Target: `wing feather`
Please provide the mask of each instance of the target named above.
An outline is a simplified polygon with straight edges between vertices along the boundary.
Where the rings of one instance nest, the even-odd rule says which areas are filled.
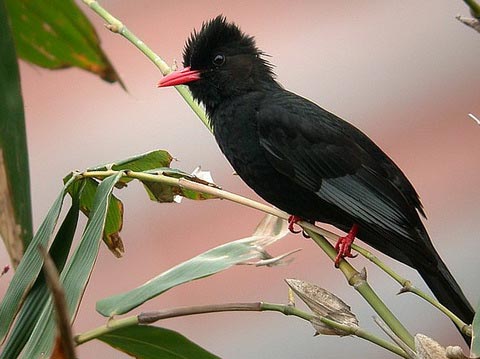
[[[396,166],[367,136],[351,125],[325,110],[308,101],[287,93],[286,98],[278,99],[269,99],[269,105],[264,107],[257,115],[260,143],[272,165],[281,173],[290,177],[294,182],[311,191],[325,201],[341,209],[363,223],[379,226],[385,230],[396,232],[400,237],[412,238],[408,231],[410,218],[417,215],[411,204],[421,212],[421,206],[415,191],[401,171]],[[288,101],[298,101],[303,100],[302,106],[290,106]]]

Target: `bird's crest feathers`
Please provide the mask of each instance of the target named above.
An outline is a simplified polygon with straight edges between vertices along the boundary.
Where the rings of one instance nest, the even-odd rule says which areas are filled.
[[[273,66],[266,60],[261,57],[267,55],[257,48],[254,37],[246,34],[233,22],[228,22],[224,15],[220,15],[204,23],[199,31],[194,30],[186,42],[183,53],[183,64],[185,67],[190,66],[193,68],[203,65],[199,63],[202,59],[208,58],[209,52],[213,50],[229,49],[238,53],[246,53],[254,55],[258,57],[260,61],[264,64],[269,73],[273,74]]]

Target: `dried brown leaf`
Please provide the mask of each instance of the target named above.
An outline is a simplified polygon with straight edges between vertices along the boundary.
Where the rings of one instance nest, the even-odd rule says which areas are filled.
[[[323,317],[348,326],[355,327],[358,325],[358,321],[354,313],[351,312],[350,307],[343,301],[332,293],[316,285],[299,280],[293,279],[286,279],[287,284],[318,317]],[[312,323],[319,334],[330,335],[348,335],[349,333],[339,329],[333,328],[324,323],[318,318],[313,318]]]
[[[439,344],[431,338],[422,334],[416,334],[415,337],[415,350],[417,354],[415,359],[447,359],[446,353],[446,349]]]

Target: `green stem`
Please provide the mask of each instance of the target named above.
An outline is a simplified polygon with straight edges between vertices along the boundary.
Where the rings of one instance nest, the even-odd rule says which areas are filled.
[[[113,319],[109,320],[107,324],[75,336],[75,343],[79,345],[121,328],[138,325],[150,324],[164,319],[192,315],[232,311],[272,311],[281,313],[288,316],[294,316],[307,321],[311,322],[314,318],[335,329],[340,330],[350,335],[354,335],[378,345],[404,358],[408,358],[408,355],[399,347],[356,326],[351,326],[345,325],[324,317],[318,317],[290,305],[261,302],[255,302],[253,303],[231,303],[211,305],[184,307],[175,308],[159,311],[142,313],[137,316],[132,316],[117,320]]]
[[[465,334],[471,336],[471,327],[433,297],[422,291],[413,285],[411,281],[401,276],[390,267],[370,252],[361,247],[355,246],[354,250],[355,250],[376,265],[396,281],[402,286],[400,293],[411,292],[429,303],[438,309],[453,321],[456,326]]]
[[[75,336],[74,339],[76,346],[82,344],[118,329],[131,326],[138,324],[138,320],[137,316],[133,316],[120,319],[110,319],[107,324],[86,332],[80,334]]]
[[[474,0],[464,0],[464,1],[469,7],[471,11],[473,16],[478,19],[480,18],[480,5]]]
[[[132,32],[118,19],[113,16],[96,1],[92,0],[81,0],[108,23],[107,28],[113,32],[121,35],[140,50],[147,58],[153,62],[163,75],[169,74],[172,70],[164,60],[151,49],[140,39]],[[190,92],[186,86],[180,85],[182,86],[175,86],[176,89],[195,113],[209,130],[212,132],[212,128],[204,110],[193,98]]]
[[[218,198],[226,199],[261,211],[265,213],[273,215],[286,220],[289,216],[287,213],[275,208],[238,195],[227,191],[205,185],[182,178],[178,179],[160,174],[149,174],[141,172],[129,171],[124,171],[124,177],[149,182],[156,182],[165,183],[170,185],[195,191],[214,196]],[[118,172],[113,170],[108,170],[104,171],[88,171],[81,173],[81,177],[90,177],[102,179]],[[324,233],[324,231],[319,228],[317,229]]]
[[[323,323],[333,328],[358,337],[378,345],[394,353],[405,358],[409,358],[409,356],[399,347],[364,330],[357,326],[351,326],[340,323],[325,317],[319,317],[315,317]],[[263,302],[261,307],[263,311],[275,311],[280,312],[286,315],[292,315],[310,321],[314,318],[314,315],[302,311],[291,305],[286,305],[267,303]]]
[[[415,349],[413,337],[403,325],[395,316],[373,290],[366,280],[366,273],[361,273],[356,270],[345,260],[341,260],[339,264],[339,268],[344,275],[350,285],[354,287],[370,305],[392,331],[405,343],[412,349]],[[334,248],[326,238],[312,231],[313,228],[308,228],[305,226],[306,232],[319,247],[334,261],[337,254]]]

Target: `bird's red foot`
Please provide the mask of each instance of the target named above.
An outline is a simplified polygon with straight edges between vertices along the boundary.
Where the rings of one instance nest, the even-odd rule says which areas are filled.
[[[296,230],[295,231],[294,226],[297,222],[302,221],[302,218],[298,217],[300,216],[290,215],[288,219],[288,228],[291,233],[297,234],[303,231],[301,230]]]
[[[357,224],[354,224],[346,236],[339,237],[335,246],[335,250],[337,251],[337,255],[335,259],[335,267],[339,268],[338,267],[341,259],[346,257],[351,258],[358,256],[351,253],[351,245],[354,241],[359,229]]]

